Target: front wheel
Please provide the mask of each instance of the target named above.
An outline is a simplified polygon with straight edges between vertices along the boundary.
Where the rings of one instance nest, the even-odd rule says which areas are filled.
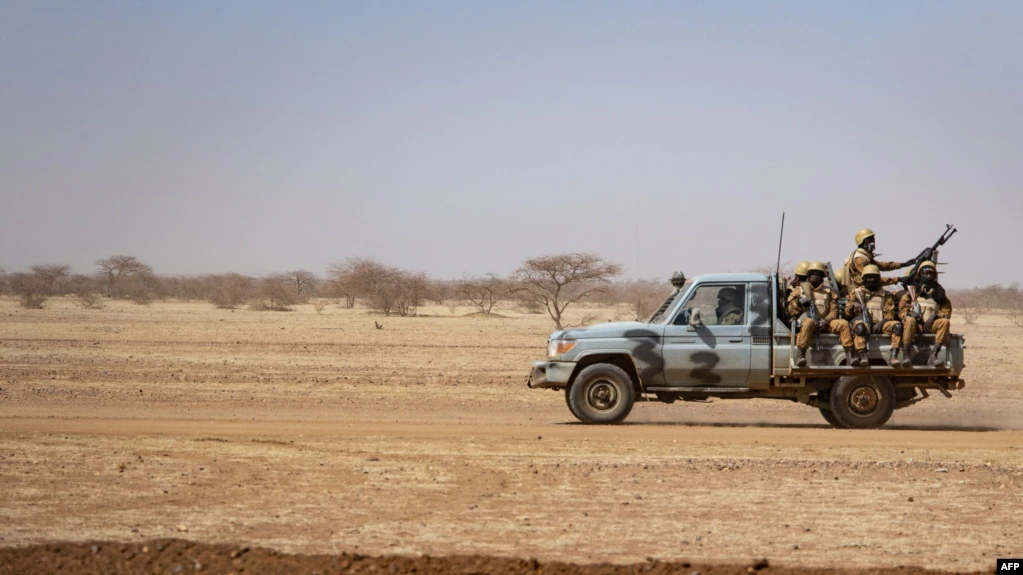
[[[867,376],[842,377],[830,391],[830,403],[832,416],[844,427],[852,429],[868,429],[881,427],[888,421],[894,410],[896,396],[894,388],[888,378]]]
[[[589,424],[612,424],[619,423],[627,417],[633,407],[635,395],[633,382],[625,371],[612,364],[600,363],[583,368],[568,391],[568,399],[570,410],[581,422]]]

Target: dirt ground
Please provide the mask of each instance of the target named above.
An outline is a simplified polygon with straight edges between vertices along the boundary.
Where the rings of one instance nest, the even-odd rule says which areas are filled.
[[[549,319],[500,309],[501,318],[468,317],[469,308],[426,307],[422,317],[385,317],[331,306],[322,315],[305,305],[292,312],[226,311],[195,303],[160,303],[147,307],[113,301],[101,310],[82,310],[58,299],[47,310],[23,310],[0,298],[0,573],[52,572],[59,564],[65,572],[194,572],[200,564],[209,572],[296,572],[311,572],[656,572],[747,573],[769,561],[768,570],[923,568],[991,572],[997,557],[1023,556],[1023,384],[1023,332],[996,313],[981,317],[977,325],[954,324],[967,340],[966,388],[950,399],[937,396],[897,413],[883,431],[831,430],[814,409],[786,402],[758,401],[637,405],[624,426],[597,427],[575,424],[560,393],[525,388],[529,362],[544,356]],[[620,310],[592,308],[575,311],[604,321],[623,316]]]

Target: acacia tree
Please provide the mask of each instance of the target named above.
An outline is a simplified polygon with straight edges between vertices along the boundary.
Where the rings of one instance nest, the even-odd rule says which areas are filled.
[[[257,310],[282,311],[290,311],[295,298],[292,281],[290,274],[274,274],[260,280],[257,295],[257,300],[252,307]]]
[[[317,281],[315,274],[306,270],[296,270],[282,274],[287,277],[294,291],[294,297],[296,302],[305,302],[314,291]]]
[[[134,284],[130,289],[124,285],[126,279],[138,276],[153,276],[153,269],[140,261],[135,257],[127,255],[113,255],[107,258],[97,260],[96,264],[99,268],[96,274],[103,287],[106,296],[111,298],[129,295],[125,292],[131,291],[133,296],[139,293],[140,287]],[[143,289],[153,284],[150,277],[146,277],[140,283]]]
[[[480,309],[482,313],[489,315],[497,301],[505,295],[508,282],[492,273],[482,277],[462,279],[457,283],[455,289],[457,294],[471,305]]]
[[[619,264],[608,261],[594,253],[567,253],[527,259],[514,274],[519,289],[526,298],[544,307],[554,322],[558,330],[563,329],[562,318],[565,310],[572,304],[590,295],[601,292],[606,289],[610,279],[620,274],[622,269]]]
[[[218,308],[233,310],[243,304],[251,295],[253,282],[252,278],[236,273],[206,276],[203,278],[208,287],[211,302]]]

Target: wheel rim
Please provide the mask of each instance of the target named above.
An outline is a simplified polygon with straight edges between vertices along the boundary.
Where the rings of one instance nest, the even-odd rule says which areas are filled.
[[[860,385],[853,390],[849,395],[849,407],[856,415],[869,415],[877,409],[880,402],[880,396],[877,389],[871,385]]]
[[[593,408],[600,411],[606,411],[612,409],[618,404],[619,398],[619,393],[617,387],[609,381],[598,381],[593,384],[588,391],[587,396],[587,403]]]

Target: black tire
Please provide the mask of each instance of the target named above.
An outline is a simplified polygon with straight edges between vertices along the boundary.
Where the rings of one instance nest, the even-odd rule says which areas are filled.
[[[611,364],[599,363],[584,368],[577,376],[568,391],[568,399],[570,410],[581,422],[588,424],[612,424],[619,423],[627,417],[634,405],[635,393],[633,381],[623,369]]]
[[[572,405],[571,398],[571,387],[564,388],[564,393],[566,404],[568,408],[572,415],[578,419],[580,419],[579,415],[575,411]]]
[[[817,395],[818,408],[825,421],[835,428],[844,429],[845,427],[834,415],[830,408],[830,398],[829,391],[820,391]]]
[[[882,427],[891,417],[896,401],[895,389],[887,378],[868,376],[853,376],[840,379],[830,391],[831,413],[842,426],[852,429],[870,429]]]

